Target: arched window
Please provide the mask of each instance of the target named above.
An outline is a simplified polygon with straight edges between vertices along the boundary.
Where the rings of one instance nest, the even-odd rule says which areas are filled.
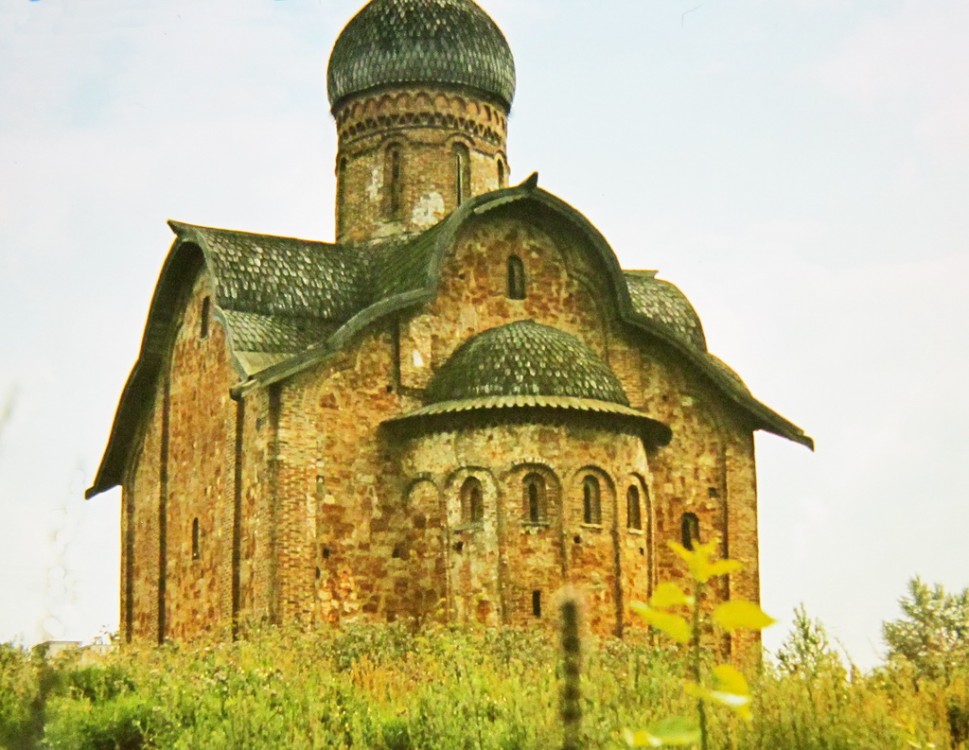
[[[526,296],[526,291],[525,272],[523,263],[519,257],[515,255],[510,255],[507,261],[507,294],[508,298],[516,300],[524,300]]]
[[[403,158],[401,146],[394,144],[389,146],[386,153],[385,174],[385,182],[387,189],[387,199],[388,217],[393,218],[399,218],[403,207]]]
[[[468,147],[463,144],[459,143],[454,145],[453,154],[454,154],[455,188],[456,205],[461,205],[471,194],[471,176],[470,153]]]
[[[204,339],[208,338],[209,332],[209,324],[211,313],[211,301],[209,296],[206,296],[202,301],[200,317],[200,338]]]
[[[639,489],[635,486],[630,486],[627,492],[627,528],[641,530],[642,528],[642,514]]]
[[[547,520],[547,497],[545,481],[541,475],[536,473],[530,473],[523,479],[524,508],[527,521],[533,523],[539,523]]]
[[[596,477],[589,475],[583,481],[583,522],[587,524],[601,524],[601,495],[599,482]]]
[[[469,477],[462,486],[461,498],[462,521],[465,523],[480,523],[484,517],[484,511],[483,490],[480,481],[473,477]]]
[[[700,543],[700,525],[698,517],[692,513],[685,513],[682,518],[681,524],[682,546],[691,551],[694,547],[694,543]]]
[[[506,184],[506,168],[503,161],[500,157],[497,161],[497,166],[498,188],[504,188]]]
[[[347,157],[342,157],[338,160],[337,177],[337,216],[339,224],[338,229],[338,234],[342,235],[345,223],[345,197],[347,188],[346,183],[346,177],[348,162]]]
[[[199,518],[194,518],[192,524],[192,560],[200,560],[200,531]]]

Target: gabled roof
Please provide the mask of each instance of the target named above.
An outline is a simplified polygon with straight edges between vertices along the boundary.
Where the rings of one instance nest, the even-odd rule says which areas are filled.
[[[727,399],[749,416],[752,425],[813,448],[813,441],[801,429],[755,399],[739,377],[720,360],[708,352],[700,321],[687,299],[675,286],[655,277],[655,272],[623,272],[608,242],[584,216],[562,200],[537,187],[537,175],[521,185],[488,193],[469,200],[425,233],[356,245],[340,245],[233,231],[169,222],[177,237],[165,263],[150,308],[141,353],[125,386],[99,472],[86,496],[90,497],[119,483],[127,455],[145,413],[170,341],[178,298],[203,266],[210,273],[215,289],[214,315],[225,325],[233,362],[241,378],[232,395],[238,399],[251,389],[282,381],[341,351],[355,335],[386,316],[435,298],[445,255],[466,223],[493,210],[522,210],[532,217],[543,216],[563,222],[592,248],[608,280],[619,317],[632,328],[661,341],[680,354]]]

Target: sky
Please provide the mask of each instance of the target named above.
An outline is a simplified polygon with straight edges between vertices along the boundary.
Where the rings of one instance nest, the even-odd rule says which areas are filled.
[[[915,574],[955,591],[969,586],[969,502],[964,469],[969,461],[969,209],[969,44],[969,3],[959,0],[480,0],[505,33],[516,57],[519,85],[508,129],[512,183],[538,170],[541,185],[575,206],[600,228],[626,268],[656,269],[690,296],[703,321],[710,349],[740,373],[756,396],[815,437],[817,452],[760,432],[757,438],[763,608],[781,621],[764,636],[772,650],[786,637],[794,607],[802,602],[857,664],[871,668],[884,655],[880,624],[901,614],[896,603]],[[119,491],[83,501],[100,460],[121,390],[138,352],[151,293],[172,238],[166,219],[332,241],[335,134],[326,99],[325,66],[333,41],[361,0],[0,0],[0,563],[0,641],[87,640],[118,628]]]

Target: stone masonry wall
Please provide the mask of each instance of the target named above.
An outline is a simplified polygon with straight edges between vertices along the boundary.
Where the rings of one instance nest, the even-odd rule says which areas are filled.
[[[128,468],[123,505],[136,519],[131,528],[123,518],[123,528],[130,533],[132,543],[123,545],[122,573],[130,572],[132,584],[122,583],[122,614],[126,612],[126,592],[131,589],[134,604],[131,637],[141,639],[181,639],[231,625],[233,601],[233,543],[236,436],[236,405],[230,400],[229,389],[238,379],[229,361],[225,332],[212,313],[213,290],[208,276],[200,273],[180,303],[170,358],[163,368],[153,396],[153,405]],[[209,320],[203,333],[203,315],[207,310]]]
[[[447,573],[448,605],[452,621],[523,625],[548,617],[557,592],[570,583],[584,591],[587,621],[594,631],[609,634],[621,629],[620,614],[627,598],[648,596],[648,558],[644,555],[622,556],[629,535],[625,506],[617,512],[614,489],[631,470],[647,477],[646,454],[639,437],[575,423],[575,415],[562,414],[553,421],[503,424],[482,415],[408,439],[399,457],[404,474],[434,486],[443,498],[445,525],[437,531]],[[462,505],[462,489],[471,477],[484,487],[482,519],[469,519]],[[545,509],[533,522],[523,489],[524,478],[538,476],[545,489]],[[589,523],[584,519],[583,482],[593,476],[601,489],[601,515]],[[428,572],[412,569],[412,584],[432,591],[435,582]],[[401,503],[401,499],[387,498],[386,503]],[[631,532],[637,543],[641,533]],[[410,509],[403,507],[405,522]]]
[[[443,90],[400,89],[350,100],[336,113],[339,147],[336,163],[337,189],[336,213],[337,241],[352,242],[429,229],[457,207],[459,171],[465,198],[502,187],[507,183],[508,165],[505,147],[507,123],[503,108],[466,94]],[[459,170],[454,149],[466,148],[467,169]],[[392,197],[395,168],[399,184],[397,199]],[[398,167],[393,167],[391,151],[395,148],[399,155]]]
[[[159,523],[160,476],[159,469],[162,441],[163,388],[157,388],[122,489],[122,495],[121,626],[125,640],[158,641]]]

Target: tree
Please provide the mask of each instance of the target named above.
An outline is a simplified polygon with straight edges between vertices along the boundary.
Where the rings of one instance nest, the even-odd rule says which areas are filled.
[[[888,648],[888,660],[908,662],[918,676],[931,679],[943,679],[948,685],[955,669],[969,664],[969,587],[958,594],[948,594],[939,583],[931,587],[917,577],[909,581],[909,593],[898,601],[905,616],[898,620],[883,623],[883,636]]]
[[[832,646],[826,629],[820,621],[809,617],[803,604],[794,609],[795,619],[790,633],[776,654],[777,661],[782,669],[792,675],[815,677],[823,673],[843,672],[843,666],[839,657]]]

